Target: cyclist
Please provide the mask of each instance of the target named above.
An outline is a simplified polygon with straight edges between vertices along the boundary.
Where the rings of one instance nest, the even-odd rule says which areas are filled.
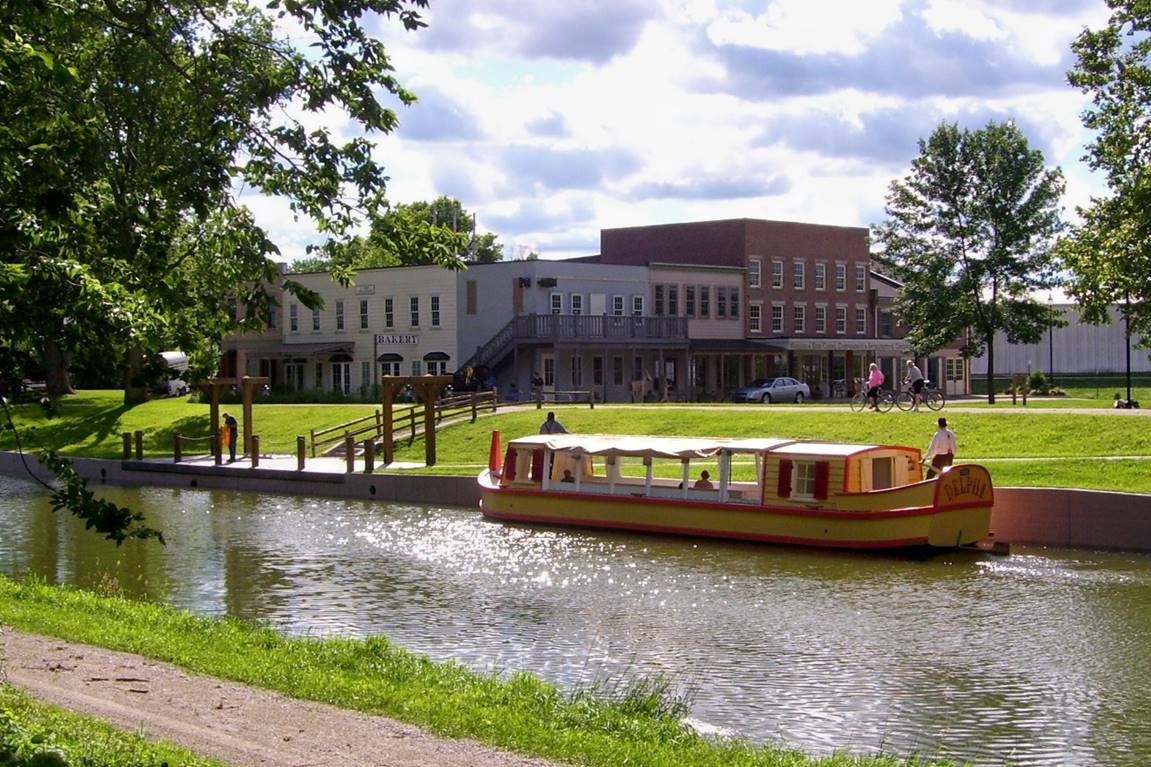
[[[877,364],[873,362],[869,367],[869,375],[866,384],[868,388],[867,397],[871,401],[870,409],[877,410],[878,398],[880,390],[884,382],[884,376]]]
[[[910,359],[906,361],[907,369],[907,374],[903,383],[911,385],[912,393],[913,411],[918,411],[919,405],[923,398],[922,391],[925,384],[925,378],[920,368],[915,364],[914,360]]]

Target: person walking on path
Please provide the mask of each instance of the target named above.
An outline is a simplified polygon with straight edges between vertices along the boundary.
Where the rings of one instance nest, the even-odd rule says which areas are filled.
[[[927,479],[932,478],[942,473],[944,469],[952,465],[957,448],[956,435],[948,427],[946,418],[940,417],[937,422],[937,430],[933,436],[924,459],[924,463],[931,462],[927,472]]]
[[[235,462],[236,458],[236,449],[238,433],[238,423],[237,418],[226,412],[223,415],[224,428],[223,429],[223,438],[229,449],[229,463]]]
[[[870,410],[878,410],[878,398],[880,389],[884,382],[884,376],[878,365],[874,362],[869,365],[869,375],[866,384],[868,388],[867,397],[871,403]]]
[[[567,429],[556,419],[554,412],[549,411],[544,422],[540,425],[539,433],[544,434],[557,434],[568,433]]]
[[[913,360],[909,359],[906,363],[907,367],[907,374],[905,379],[905,383],[909,383],[912,389],[913,411],[919,411],[919,405],[923,398],[922,393],[925,383],[925,378],[921,370]]]

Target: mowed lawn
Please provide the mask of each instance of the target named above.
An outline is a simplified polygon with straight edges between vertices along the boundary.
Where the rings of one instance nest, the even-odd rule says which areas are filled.
[[[1009,396],[992,407],[967,408],[975,402],[952,405],[940,413],[852,413],[846,405],[641,405],[557,406],[553,408],[570,432],[748,437],[765,436],[874,444],[906,444],[926,449],[939,414],[946,415],[958,436],[961,459],[985,462],[998,486],[1058,486],[1151,493],[1151,420],[1133,412],[1121,413],[1098,407],[1084,412],[1068,412],[1068,400],[1030,400],[1027,408],[1010,406]],[[159,399],[125,409],[120,391],[89,391],[60,399],[56,415],[49,417],[35,404],[12,408],[24,448],[35,451],[51,448],[72,455],[112,458],[121,456],[123,432],[144,432],[144,454],[155,457],[172,455],[174,433],[190,438],[185,453],[207,453],[209,406],[182,398]],[[491,430],[500,430],[505,439],[536,432],[545,414],[529,404],[483,417],[473,424],[466,421],[442,425],[437,435],[437,466],[413,471],[427,473],[472,474],[487,462]],[[253,413],[253,431],[260,436],[262,453],[294,453],[297,436],[374,413],[379,406],[367,404],[325,405],[256,404]],[[397,450],[397,461],[418,463],[424,461],[424,442],[419,436],[410,444],[405,440]],[[0,437],[0,449],[15,449],[13,433],[7,429]],[[239,416],[240,406],[222,406]]]

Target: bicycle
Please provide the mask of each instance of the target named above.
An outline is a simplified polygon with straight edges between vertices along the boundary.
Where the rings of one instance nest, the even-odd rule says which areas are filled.
[[[921,400],[931,411],[938,411],[946,405],[946,398],[942,391],[932,387],[929,381],[925,381],[924,387],[919,395]],[[912,390],[909,386],[897,394],[895,404],[900,410],[906,412],[911,410],[914,405],[914,398]]]
[[[877,396],[875,404],[877,409],[882,412],[889,412],[896,403],[896,395],[890,390],[881,389]],[[867,390],[861,390],[853,396],[850,405],[853,412],[861,412],[870,406],[871,402],[867,395]]]

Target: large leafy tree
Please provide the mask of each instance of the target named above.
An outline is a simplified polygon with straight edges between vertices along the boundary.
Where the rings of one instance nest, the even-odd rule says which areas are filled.
[[[941,124],[928,139],[919,141],[919,154],[906,178],[892,182],[886,199],[887,221],[873,228],[873,240],[881,249],[876,258],[905,284],[894,307],[909,330],[908,341],[920,353],[931,352],[960,340],[964,357],[988,355],[988,401],[994,402],[994,339],[997,331],[1004,331],[1010,342],[1033,343],[1057,320],[1050,308],[1032,298],[1033,291],[1054,284],[1053,242],[1062,228],[1059,203],[1064,186],[1060,170],[1046,168],[1042,154],[1032,148],[1013,122],[991,123],[975,132],[949,123]]]
[[[1068,76],[1071,84],[1092,95],[1093,103],[1082,115],[1083,124],[1096,135],[1085,158],[1093,169],[1104,172],[1111,195],[1080,209],[1081,222],[1061,245],[1061,252],[1072,275],[1067,289],[1077,299],[1085,320],[1101,323],[1109,322],[1109,308],[1118,304],[1135,332],[1151,336],[1151,204],[1151,60],[1151,4],[1108,0],[1113,15],[1104,29],[1083,31],[1072,45],[1078,63]]]
[[[292,272],[330,270],[344,278],[349,278],[355,270],[380,267],[440,264],[455,257],[460,264],[497,262],[503,258],[502,247],[494,233],[476,233],[473,217],[457,199],[441,196],[430,202],[422,201],[395,205],[373,222],[369,235],[354,237],[346,241],[329,243],[321,256],[294,261]]]
[[[412,31],[423,24],[417,12],[427,0],[178,0],[0,0],[0,177],[0,346],[37,353],[54,374],[48,381],[56,393],[65,390],[68,351],[93,346],[124,360],[126,402],[138,400],[144,360],[160,348],[185,348],[209,366],[223,333],[238,330],[228,315],[234,297],[246,305],[245,322],[260,326],[273,306],[266,286],[280,278],[272,259],[279,250],[237,198],[237,188],[281,197],[335,242],[386,212],[384,173],[367,135],[394,130],[398,117],[383,99],[410,105],[416,98],[397,82],[383,46],[366,31],[373,17],[393,18]],[[345,113],[365,136],[339,142],[315,117],[330,112]],[[456,254],[437,250],[436,262],[458,267]]]

